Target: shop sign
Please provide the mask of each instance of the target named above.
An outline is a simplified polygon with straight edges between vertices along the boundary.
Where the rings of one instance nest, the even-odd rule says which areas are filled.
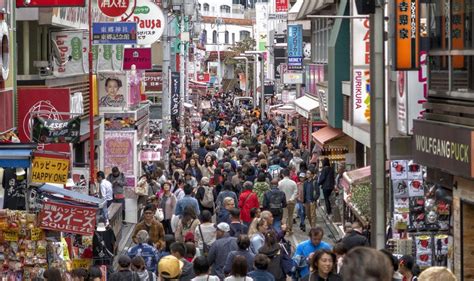
[[[407,98],[406,79],[407,71],[397,71],[397,89],[396,93],[397,93],[396,97],[397,103],[396,101],[397,107],[397,130],[403,134],[407,134]]]
[[[80,127],[81,121],[79,117],[74,118],[66,120],[61,120],[47,119],[40,117],[34,117],[32,137],[34,142],[45,143],[78,143],[80,139]]]
[[[164,16],[163,12],[160,7],[156,4],[149,0],[136,0],[136,6],[133,12],[133,14],[128,20],[128,22],[135,22],[137,25],[137,30],[136,37],[138,45],[151,45],[159,40],[163,33],[166,22]],[[129,9],[130,13],[132,11]]]
[[[133,45],[137,44],[137,27],[136,23],[130,22],[94,22],[92,26],[92,43],[97,45],[98,44],[128,44]]]
[[[43,206],[39,214],[38,220],[40,223],[40,228],[61,232],[71,233],[90,236],[94,234],[96,223],[96,214],[97,210],[94,208],[70,205],[51,201],[43,202]]]
[[[289,5],[288,0],[275,0],[275,11],[278,12],[288,12],[288,9]]]
[[[21,142],[33,142],[32,138],[33,117],[39,117],[47,119],[60,120],[64,120],[69,118],[68,112],[70,112],[70,88],[58,88],[30,87],[26,88],[20,87],[18,90],[18,116],[18,131]],[[70,146],[68,142],[63,144],[41,144],[40,146],[43,150],[47,150],[59,152],[70,152]]]
[[[27,0],[29,1],[23,0],[16,0],[16,7],[19,8],[28,8],[49,7],[63,7],[67,6],[72,7],[84,7],[85,5],[85,0]]]
[[[268,20],[287,20],[288,16],[288,13],[286,12],[279,12],[275,13],[269,13],[268,16]]]
[[[301,125],[300,124],[301,134],[301,138],[302,142],[310,143],[309,134],[309,123],[307,119],[305,118],[300,118],[299,121]]]
[[[303,84],[303,73],[301,72],[288,72],[283,74],[283,83],[286,84]]]
[[[36,228],[31,229],[31,240],[34,241],[38,241],[42,239],[43,237],[43,230],[40,228],[34,227]]]
[[[466,12],[465,7],[465,0],[452,0],[451,11],[452,15],[451,20],[452,28],[451,26],[452,49],[459,50],[464,50],[465,34],[465,27],[466,21],[464,17]],[[452,64],[454,69],[464,69],[464,55],[457,55],[452,57]],[[447,27],[443,33],[447,33],[450,27]],[[449,5],[444,5],[445,7],[449,9]]]
[[[68,178],[69,168],[69,159],[54,158],[50,157],[42,156],[34,156],[32,163],[32,176],[31,178],[32,182],[41,183],[50,183],[65,184]]]
[[[353,73],[353,125],[366,125],[370,124],[370,71],[367,69],[358,68],[354,68]]]
[[[177,130],[179,129],[178,126],[178,122],[180,110],[180,72],[172,72],[171,75],[171,119],[172,127]]]
[[[129,0],[98,0],[98,6],[101,12],[107,16],[112,17],[119,17],[123,15],[127,10],[129,6]]]
[[[132,69],[132,65],[135,65],[135,69],[140,70],[147,70],[152,68],[151,52],[151,48],[125,48],[124,53],[123,66],[123,70],[130,70]]]
[[[303,66],[303,44],[302,25],[288,25],[288,70],[302,70]]]
[[[474,167],[472,159],[474,152],[472,148],[474,144],[474,131],[470,128],[451,125],[450,124],[424,120],[414,120],[413,143],[414,158],[417,163],[430,167],[436,167],[456,175],[462,176],[470,178],[474,178]]]
[[[395,0],[395,17],[396,21],[395,34],[395,70],[414,70],[419,68],[419,54],[420,50],[419,41],[420,34],[419,33],[419,0]]]
[[[208,83],[210,80],[210,74],[208,73],[199,73],[201,74],[197,74],[197,81],[199,82],[203,82]]]
[[[318,97],[318,83],[324,81],[325,78],[324,73],[324,65],[321,65],[311,64],[306,66],[306,75],[305,79],[306,79],[305,85],[306,85],[305,89],[307,93],[313,96]]]
[[[327,100],[328,100],[327,96],[328,90],[327,88],[319,87],[318,93],[319,101],[320,107],[319,105],[321,120],[322,120],[326,122],[328,121],[327,113],[328,109],[328,104]]]
[[[145,72],[144,79],[145,88],[145,92],[158,92],[162,91],[162,87],[163,83],[162,79],[162,72],[154,71],[148,71],[150,72]]]
[[[3,230],[3,240],[9,242],[15,242],[19,241],[19,232],[16,230]]]
[[[72,268],[75,269],[83,268],[84,269],[89,269],[89,268],[92,264],[92,259],[86,259],[82,258],[84,259],[73,259],[72,264]]]
[[[105,174],[111,173],[112,167],[117,166],[124,175],[129,177],[134,175],[134,148],[135,144],[134,139],[135,132],[131,131],[123,131],[119,132],[115,131],[104,131],[104,170]]]
[[[60,77],[80,74],[84,74],[88,72],[88,44],[83,42],[87,42],[87,36],[83,30],[75,30],[73,31],[59,31],[51,32],[51,40],[54,41],[56,50],[55,50],[58,57],[53,57],[54,68],[53,75],[56,77]]]
[[[3,132],[9,130],[14,127],[13,122],[13,99],[14,99],[12,90],[8,90],[4,91],[0,91],[0,112],[2,112],[2,118],[0,118],[0,132]]]
[[[135,124],[136,122],[134,113],[104,113],[104,130],[109,131],[134,131],[135,129]]]
[[[353,48],[352,46],[353,54],[353,66],[368,66],[370,63],[370,27],[369,18],[359,19],[352,19],[352,32],[353,36],[352,38]],[[357,12],[355,1],[354,2],[353,6],[354,16],[360,16]]]
[[[154,161],[160,161],[161,159],[161,153],[158,151],[148,151],[142,150],[140,153],[140,160],[141,162]]]

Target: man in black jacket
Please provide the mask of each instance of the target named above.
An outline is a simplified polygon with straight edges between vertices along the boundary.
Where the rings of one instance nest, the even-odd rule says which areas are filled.
[[[342,240],[342,242],[345,248],[349,251],[353,248],[359,246],[369,246],[368,238],[362,235],[362,231],[362,227],[360,223],[355,221],[352,225],[352,231],[349,232]]]

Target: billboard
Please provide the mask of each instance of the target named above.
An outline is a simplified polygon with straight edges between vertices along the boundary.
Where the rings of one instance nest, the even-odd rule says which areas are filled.
[[[303,33],[302,25],[298,24],[299,25],[288,25],[288,70],[303,70],[303,40],[302,31]]]

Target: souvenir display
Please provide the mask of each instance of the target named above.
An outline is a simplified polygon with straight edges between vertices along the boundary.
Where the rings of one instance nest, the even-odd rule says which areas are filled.
[[[393,180],[404,180],[408,178],[407,163],[407,161],[405,160],[399,160],[395,161],[392,161],[390,166],[391,178]]]

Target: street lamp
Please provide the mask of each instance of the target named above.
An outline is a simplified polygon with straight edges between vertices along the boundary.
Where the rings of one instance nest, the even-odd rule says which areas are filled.
[[[248,58],[246,57],[240,56],[238,57],[234,57],[235,60],[245,60],[245,71],[246,85],[245,89],[246,91],[246,95],[249,96],[249,87],[248,70]]]
[[[255,61],[257,61],[257,58],[260,57],[261,61],[261,95],[260,99],[261,117],[262,122],[264,119],[265,106],[264,93],[264,79],[265,81],[264,72],[264,53],[266,52],[260,51],[245,51],[245,54],[251,55],[255,55]],[[256,96],[256,91],[255,94]]]

